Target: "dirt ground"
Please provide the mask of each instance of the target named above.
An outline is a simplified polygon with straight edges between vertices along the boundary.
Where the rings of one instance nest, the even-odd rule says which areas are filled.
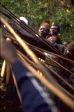
[[[4,84],[0,78],[0,112],[21,112],[21,110],[20,101],[19,101],[15,87],[12,85],[5,85],[5,82]]]

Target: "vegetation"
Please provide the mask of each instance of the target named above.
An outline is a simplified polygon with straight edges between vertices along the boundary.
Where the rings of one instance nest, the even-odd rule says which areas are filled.
[[[29,23],[33,29],[34,28],[36,30],[37,30],[41,21],[45,19],[45,20],[49,20],[50,21],[50,25],[54,20],[54,22],[59,24],[61,28],[61,38],[65,40],[66,41],[70,41],[74,40],[74,6],[73,8],[74,4],[74,1],[72,0],[0,0],[0,3],[6,6],[10,11],[14,13],[17,17],[24,16],[29,20]]]
[[[50,24],[53,22],[54,22],[60,25],[61,30],[61,34],[60,37],[64,40],[68,42],[69,41],[70,41],[74,40],[74,0],[0,0],[0,3],[6,7],[19,18],[21,16],[23,16],[27,18],[29,22],[29,24],[33,29],[37,30],[41,21],[44,20],[48,20]],[[13,87],[12,89],[12,85],[5,85],[5,84],[2,79],[1,77],[0,82],[0,112],[20,112],[20,103],[17,97],[15,88]],[[0,70],[1,68],[3,59],[2,61],[0,58]],[[1,30],[0,32],[1,34]],[[16,104],[18,105],[15,105]]]

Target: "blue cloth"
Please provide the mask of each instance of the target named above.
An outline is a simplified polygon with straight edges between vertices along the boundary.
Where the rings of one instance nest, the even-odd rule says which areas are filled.
[[[29,71],[28,73],[28,71],[20,61],[16,61],[13,65],[12,63],[12,70],[14,74],[19,90],[21,95],[22,101],[22,108],[23,112],[58,112],[58,111],[52,99],[50,94],[47,93],[43,86],[42,87],[40,83],[39,85],[39,83],[33,76]]]

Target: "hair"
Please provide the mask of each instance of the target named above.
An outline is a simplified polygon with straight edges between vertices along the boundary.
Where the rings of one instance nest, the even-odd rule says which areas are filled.
[[[65,53],[66,56],[71,59],[74,60],[74,41],[71,42],[66,46]]]
[[[50,28],[49,21],[47,20],[43,20],[40,24],[40,26],[44,25],[49,29]]]
[[[51,26],[56,26],[58,31],[59,33],[60,31],[60,26],[57,24],[53,22],[52,22]]]

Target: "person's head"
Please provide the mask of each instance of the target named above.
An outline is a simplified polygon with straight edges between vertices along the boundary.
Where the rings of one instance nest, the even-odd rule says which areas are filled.
[[[73,41],[67,45],[64,51],[64,55],[70,59],[74,61],[74,41]]]
[[[47,35],[49,35],[49,23],[47,21],[43,21],[40,26],[38,32],[39,36],[43,37],[41,38],[46,38]]]
[[[58,25],[54,24],[52,24],[50,28],[50,34],[53,35],[57,35],[60,31],[60,27]]]

